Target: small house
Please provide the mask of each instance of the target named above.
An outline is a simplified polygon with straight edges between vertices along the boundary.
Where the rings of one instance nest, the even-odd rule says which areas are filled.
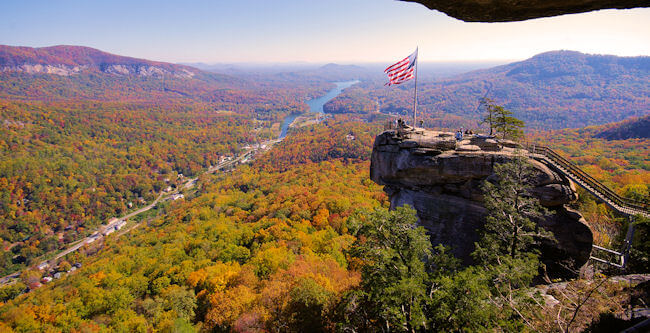
[[[125,220],[121,220],[115,224],[115,230],[119,230],[126,225],[126,221]]]
[[[102,233],[103,233],[104,237],[105,236],[109,235],[115,231],[115,227],[112,225],[110,225],[105,228]]]
[[[31,284],[30,282],[28,286],[30,290],[34,290],[41,287],[43,285],[39,282],[32,282]]]

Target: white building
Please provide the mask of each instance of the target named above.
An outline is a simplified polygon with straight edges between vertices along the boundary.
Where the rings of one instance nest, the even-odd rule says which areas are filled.
[[[119,222],[115,224],[115,230],[119,230],[126,225],[126,221],[124,220],[120,220]]]
[[[113,225],[109,225],[111,226],[108,226],[104,229],[102,233],[106,236],[114,232],[115,231],[115,227]]]

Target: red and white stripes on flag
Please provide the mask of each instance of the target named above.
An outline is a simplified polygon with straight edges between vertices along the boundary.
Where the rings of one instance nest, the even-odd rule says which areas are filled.
[[[418,53],[417,47],[415,52],[410,55],[402,60],[386,68],[384,72],[388,75],[389,82],[385,84],[389,86],[395,84],[399,84],[407,81],[415,77],[414,72],[416,62]]]

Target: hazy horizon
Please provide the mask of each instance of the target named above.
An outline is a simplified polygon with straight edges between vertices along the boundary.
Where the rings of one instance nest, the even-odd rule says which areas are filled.
[[[379,66],[385,66],[386,62],[337,62],[333,61],[329,62],[325,61],[320,62],[298,61],[287,61],[285,62],[213,62],[209,63],[203,62],[176,62],[176,64],[189,65],[220,66],[229,66],[256,67],[279,66],[292,66],[315,67],[325,66],[331,64],[345,66],[366,66],[370,67]],[[486,60],[460,60],[456,61],[452,60],[430,61],[419,61],[419,65],[450,65],[473,64],[504,64],[513,62],[527,60],[525,59],[508,59]]]
[[[172,62],[170,63],[183,64],[193,64],[216,65],[228,65],[232,64],[241,65],[284,65],[289,64],[294,65],[326,65],[330,64],[343,65],[378,65],[386,63],[384,62],[357,62],[335,61],[327,61],[311,62],[307,61],[263,62],[258,62]],[[428,61],[419,61],[420,64],[445,64],[468,63],[487,63],[502,62],[521,61],[529,58],[523,59],[506,59],[484,60],[460,60],[456,61],[452,60]]]
[[[469,23],[460,21],[415,3],[386,0],[334,0],[323,2],[280,0],[276,1],[248,0],[224,3],[201,0],[190,0],[182,2],[144,0],[133,3],[123,0],[109,2],[89,2],[78,0],[45,1],[45,0],[4,2],[0,6],[0,44],[40,47],[55,45],[82,45],[121,55],[175,63],[293,63],[298,62],[321,63],[386,63],[403,58],[419,46],[421,62],[461,62],[522,60],[542,52],[566,49],[585,53],[624,56],[650,55],[650,7],[625,10],[605,10],[509,23]]]

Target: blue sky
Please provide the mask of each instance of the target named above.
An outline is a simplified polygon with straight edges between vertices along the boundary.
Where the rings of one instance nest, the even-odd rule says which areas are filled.
[[[63,44],[91,46],[112,53],[163,61],[221,63],[246,62],[288,62],[299,61],[319,63],[332,62],[345,63],[388,62],[407,55],[418,45],[422,61],[460,61],[524,59],[544,51],[567,49],[589,53],[610,54],[625,56],[650,55],[650,8],[626,10],[610,10],[510,23],[465,23],[418,4],[384,0],[271,0],[157,1],[31,0],[2,0],[0,4],[0,44],[40,47]]]

